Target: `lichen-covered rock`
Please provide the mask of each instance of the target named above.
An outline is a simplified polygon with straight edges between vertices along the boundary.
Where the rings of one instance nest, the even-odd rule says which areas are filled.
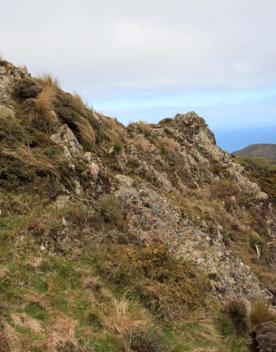
[[[92,178],[92,179],[95,183],[97,180],[100,169],[98,165],[94,162],[93,161],[90,165],[90,171]]]
[[[276,323],[271,321],[269,321],[258,325],[255,327],[253,332],[254,336],[255,343],[257,351],[262,352],[275,352],[276,350]]]

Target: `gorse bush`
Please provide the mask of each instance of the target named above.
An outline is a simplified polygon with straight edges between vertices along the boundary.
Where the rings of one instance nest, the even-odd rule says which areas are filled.
[[[146,248],[142,248],[131,245],[115,245],[106,247],[105,251],[101,251],[96,254],[96,261],[100,272],[116,285],[123,289],[128,289],[135,294],[139,296],[144,305],[166,322],[175,323],[179,322],[186,315],[188,311],[193,310],[205,304],[210,288],[208,281],[204,275],[200,272],[194,263],[184,261],[177,259],[169,252],[165,246],[153,246]]]

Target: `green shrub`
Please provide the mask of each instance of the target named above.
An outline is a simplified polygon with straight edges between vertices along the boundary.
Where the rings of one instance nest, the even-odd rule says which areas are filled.
[[[253,234],[252,232],[249,238],[249,243],[252,249],[255,249],[256,245],[260,247],[261,248],[262,248],[264,244],[264,240],[261,237],[257,232],[253,232]]]
[[[127,288],[133,293],[137,294],[146,307],[165,321],[173,324],[179,322],[186,315],[188,311],[204,306],[210,287],[206,278],[198,269],[194,263],[185,261],[178,259],[171,254],[165,246],[152,246],[147,248],[143,248],[132,245],[115,245],[107,247],[105,251],[100,250],[96,254],[96,260],[99,270],[110,280],[124,290]]]

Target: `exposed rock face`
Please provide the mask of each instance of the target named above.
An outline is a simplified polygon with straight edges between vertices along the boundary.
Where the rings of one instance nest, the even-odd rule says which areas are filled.
[[[256,351],[265,352],[269,352],[276,351],[276,323],[272,322],[273,321],[269,321],[260,324],[254,328],[254,337],[256,349]]]
[[[256,256],[255,249],[262,246],[258,241],[250,247],[251,233],[261,230],[265,241],[273,248],[275,241],[274,215],[267,195],[260,190],[259,186],[248,179],[243,168],[228,154],[217,146],[214,136],[203,119],[193,112],[177,115],[172,119],[165,119],[154,125],[142,123],[134,123],[125,128],[116,121],[99,114],[89,111],[84,107],[68,101],[68,96],[59,89],[55,102],[58,123],[54,131],[49,132],[45,129],[57,147],[62,149],[66,163],[66,177],[70,178],[71,190],[66,183],[58,195],[59,206],[65,206],[69,197],[84,195],[90,200],[90,207],[95,205],[100,194],[111,193],[120,201],[122,214],[126,222],[126,237],[146,246],[156,242],[161,242],[167,245],[177,256],[194,261],[209,275],[214,294],[219,297],[244,295],[249,298],[267,295],[265,288],[249,266],[260,259]],[[0,65],[0,112],[5,108],[4,116],[12,115],[16,104],[23,104],[29,99],[33,99],[42,88],[37,81],[33,80],[25,70],[18,69],[7,63]],[[81,141],[87,141],[88,136],[84,134],[87,123],[95,132],[91,146],[81,145]],[[275,270],[275,259],[271,253],[265,264],[270,271]],[[79,122],[74,125],[74,118],[79,118]]]
[[[52,140],[63,148],[65,157],[68,162],[69,166],[74,170],[75,168],[74,159],[74,155],[80,153],[83,149],[74,134],[69,127],[65,124],[61,126],[57,133],[53,134],[51,137]]]
[[[115,178],[119,181],[118,188],[114,193],[125,205],[125,210],[128,223],[128,231],[143,244],[151,244],[155,241],[161,241],[170,247],[178,256],[195,261],[209,274],[215,294],[222,297],[226,295],[237,296],[257,297],[264,294],[257,277],[251,272],[249,267],[230,250],[223,239],[228,236],[224,229],[224,224],[214,223],[210,226],[210,222],[199,218],[191,218],[187,212],[173,201],[173,195],[179,192],[181,198],[193,204],[194,200],[188,193],[190,187],[204,190],[207,184],[213,181],[231,177],[236,186],[249,202],[253,202],[255,207],[261,207],[263,202],[267,200],[267,195],[260,191],[257,185],[249,181],[244,172],[243,168],[236,164],[229,154],[221,150],[215,143],[214,137],[203,120],[194,113],[190,113],[182,115],[178,115],[173,119],[162,121],[156,126],[152,126],[151,135],[162,140],[170,136],[177,160],[170,159],[168,168],[160,156],[160,148],[152,143],[148,146],[151,155],[139,153],[135,145],[129,144],[127,151],[130,155],[131,160],[135,159],[137,169],[145,167],[140,175],[147,178],[147,171],[150,171],[150,181],[154,181],[155,187],[149,182],[135,182],[133,178],[118,174]],[[138,137],[131,129],[130,135],[134,139]],[[156,159],[162,165],[163,169],[156,165]],[[217,168],[214,173],[214,164]],[[235,196],[233,202],[236,203]]]

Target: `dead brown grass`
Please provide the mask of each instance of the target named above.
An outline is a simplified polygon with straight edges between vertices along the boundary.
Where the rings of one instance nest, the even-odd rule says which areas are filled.
[[[43,332],[43,329],[39,321],[30,317],[25,313],[13,313],[11,316],[14,323],[16,325],[20,327],[29,329],[36,333],[40,333]]]
[[[47,347],[48,347],[47,351],[52,352],[56,352],[57,350],[58,345],[62,344],[66,344],[68,342],[73,343],[71,344],[76,345],[75,330],[76,332],[76,322],[65,316],[63,318],[59,317],[50,328],[50,333],[47,338]]]

